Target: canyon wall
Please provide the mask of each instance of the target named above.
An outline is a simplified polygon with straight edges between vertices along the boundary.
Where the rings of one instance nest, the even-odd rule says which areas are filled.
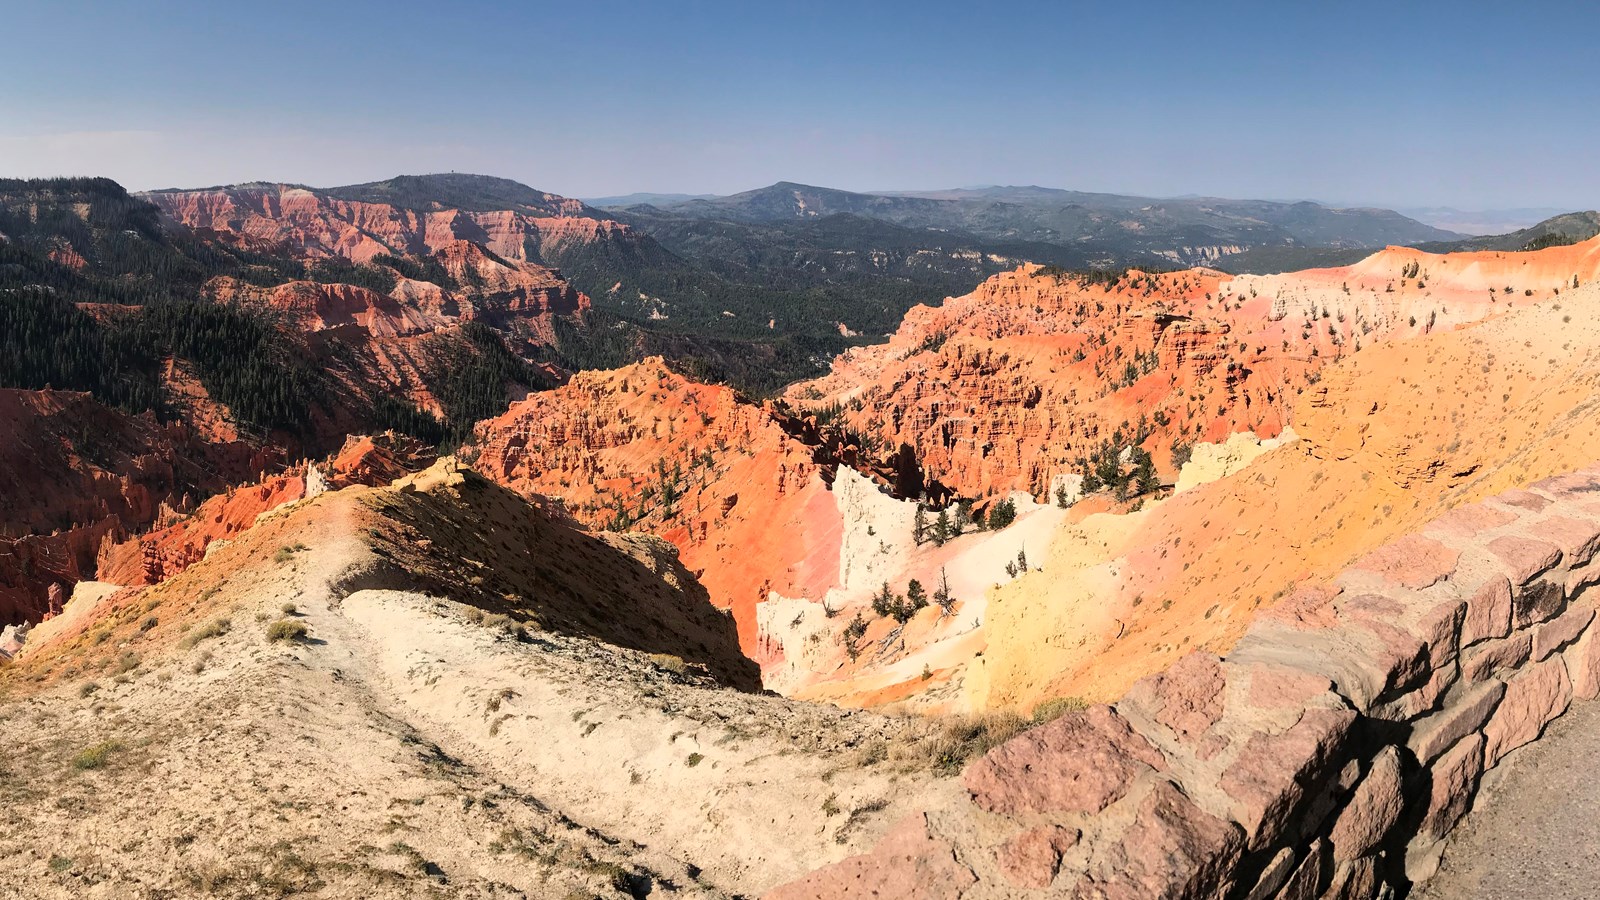
[[[1326,367],[1375,347],[1406,342],[1537,305],[1555,305],[1600,276],[1600,237],[1577,244],[1531,252],[1435,254],[1404,248],[1387,248],[1352,266],[1263,276],[1231,276],[1204,268],[1161,274],[1135,272],[1092,278],[1029,265],[993,277],[965,296],[911,309],[888,343],[852,349],[835,359],[830,375],[791,387],[785,396],[800,409],[829,415],[890,448],[908,443],[927,467],[964,497],[1025,490],[1041,498],[1061,474],[1080,471],[1080,460],[1107,439],[1146,447],[1163,473],[1174,474],[1173,445],[1220,441],[1241,430],[1269,439],[1290,421],[1299,394],[1315,386]]]
[[[719,607],[732,609],[746,653],[759,657],[755,609],[773,591],[819,599],[837,578],[840,519],[812,448],[790,436],[767,409],[741,401],[725,386],[697,384],[666,368],[659,357],[615,370],[580,372],[559,389],[532,394],[477,428],[480,447],[474,466],[486,476],[523,494],[557,497],[571,516],[593,529],[649,531],[670,541]]]
[[[94,572],[96,555],[103,545],[193,510],[198,497],[217,492],[230,482],[246,480],[281,462],[279,453],[234,440],[216,439],[185,423],[161,424],[152,414],[132,415],[100,402],[87,393],[50,390],[36,391],[0,389],[0,562],[0,625],[34,621],[60,607],[53,597]]]
[[[1457,509],[1365,556],[1330,581],[1307,586],[1259,615],[1225,658],[1199,651],[1140,681],[1119,702],[1074,711],[1008,741],[968,767],[963,777],[970,803],[913,814],[869,854],[846,860],[768,894],[776,900],[885,896],[958,897],[1040,895],[1107,898],[1370,898],[1424,880],[1436,870],[1444,839],[1471,808],[1482,774],[1540,735],[1572,702],[1600,695],[1600,627],[1595,626],[1600,567],[1600,466],[1593,466]]]

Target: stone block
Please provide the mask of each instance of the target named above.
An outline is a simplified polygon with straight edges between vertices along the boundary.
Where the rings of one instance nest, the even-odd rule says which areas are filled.
[[[1231,891],[1233,874],[1244,848],[1244,837],[1237,825],[1204,812],[1171,783],[1160,779],[1139,802],[1131,823],[1119,838],[1096,848],[1089,866],[1090,889],[1085,893],[1108,900],[1143,900],[1160,897],[1177,898],[1222,897]]]
[[[1391,744],[1379,752],[1336,820],[1329,837],[1335,862],[1343,863],[1362,857],[1373,851],[1398,820],[1404,804],[1399,751]]]
[[[1078,843],[1080,834],[1079,830],[1056,825],[1047,825],[1029,829],[1014,837],[1001,847],[997,854],[997,860],[1004,876],[1015,886],[1036,889],[1048,888],[1059,871],[1062,855]]]
[[[1572,696],[1572,686],[1562,657],[1556,656],[1539,663],[1533,663],[1506,682],[1506,693],[1485,727],[1485,768],[1492,768],[1509,752],[1537,738],[1547,724],[1566,710]]]
[[[1484,765],[1483,751],[1485,740],[1481,734],[1472,733],[1451,747],[1429,767],[1429,790],[1428,801],[1418,829],[1418,838],[1428,843],[1444,838],[1471,806]]]
[[[1584,566],[1593,560],[1600,549],[1600,522],[1564,516],[1552,516],[1541,521],[1529,525],[1527,531],[1541,540],[1548,541],[1559,547],[1568,566],[1574,568]]]
[[[1563,652],[1563,658],[1568,670],[1575,699],[1592,700],[1600,696],[1600,628],[1592,626]]]
[[[1217,784],[1229,799],[1231,817],[1245,828],[1252,851],[1270,845],[1283,834],[1308,794],[1337,773],[1356,714],[1346,709],[1307,708],[1298,723],[1280,734],[1258,733],[1251,736],[1222,773]]]
[[[986,811],[1008,815],[1071,812],[1098,813],[1123,796],[1129,784],[1141,773],[1166,768],[1162,755],[1108,706],[1096,706],[1080,712],[1069,713],[1048,724],[1023,733],[993,749],[966,770],[963,781],[975,804]]]
[[[1594,609],[1587,606],[1574,606],[1569,608],[1559,616],[1534,627],[1532,643],[1531,658],[1535,661],[1542,661],[1558,650],[1573,642],[1585,632],[1595,615]]]
[[[1295,855],[1292,849],[1285,847],[1278,852],[1265,868],[1250,891],[1245,895],[1244,900],[1270,900],[1287,881],[1295,869]]]
[[[1449,577],[1455,570],[1460,554],[1437,540],[1420,535],[1408,535],[1377,549],[1358,560],[1352,567],[1357,570],[1374,573],[1393,584],[1414,590],[1426,588]]]
[[[1510,535],[1505,535],[1491,540],[1487,546],[1490,553],[1504,565],[1514,586],[1527,585],[1540,575],[1557,565],[1561,560],[1561,551],[1554,543]]]
[[[1445,706],[1439,711],[1415,723],[1407,740],[1407,746],[1421,763],[1427,764],[1465,737],[1481,729],[1499,706],[1507,690],[1506,685],[1498,681],[1490,680],[1475,684],[1463,684],[1459,689],[1447,696]]]
[[[1276,900],[1316,900],[1329,867],[1328,860],[1329,856],[1327,843],[1323,839],[1319,839],[1311,845],[1307,854],[1289,878]]]
[[[1497,575],[1487,578],[1468,595],[1467,608],[1462,627],[1461,642],[1464,647],[1482,640],[1503,637],[1510,633],[1512,616],[1512,593],[1509,579],[1504,576]]]
[[[1374,857],[1365,857],[1343,863],[1336,868],[1330,887],[1322,894],[1322,900],[1374,900],[1378,888],[1377,861]]]
[[[1462,676],[1465,681],[1474,682],[1483,680],[1509,670],[1519,668],[1528,661],[1532,653],[1532,630],[1522,630],[1505,638],[1484,642],[1469,648],[1462,655]]]

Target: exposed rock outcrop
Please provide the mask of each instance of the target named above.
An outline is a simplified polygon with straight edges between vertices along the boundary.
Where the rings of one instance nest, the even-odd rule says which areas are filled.
[[[150,415],[131,416],[77,392],[0,390],[0,498],[0,623],[34,622],[51,611],[49,592],[92,575],[101,546],[192,509],[198,497],[220,490],[231,480],[248,480],[278,461],[277,454],[242,443],[209,441],[184,424],[160,424]]]
[[[1205,269],[1158,275],[1131,272],[1113,281],[1063,275],[1031,265],[993,277],[967,296],[912,310],[887,344],[855,349],[837,358],[830,376],[792,387],[787,396],[802,409],[832,409],[852,428],[894,447],[903,443],[958,493],[972,497],[1020,488],[1042,498],[1054,479],[1120,430],[1125,442],[1143,444],[1166,471],[1173,443],[1216,442],[1237,431],[1272,439],[1289,421],[1299,394],[1316,384],[1326,366],[1365,348],[1433,333],[1538,304],[1549,304],[1600,276],[1600,237],[1577,245],[1524,253],[1433,254],[1393,247],[1350,267],[1264,276],[1231,276]]]
[[[659,358],[613,371],[580,373],[560,389],[530,395],[501,416],[479,426],[481,450],[473,465],[492,479],[525,494],[556,496],[576,519],[592,527],[647,530],[671,541],[719,606],[732,609],[746,652],[756,655],[755,606],[774,590],[791,595],[821,597],[838,573],[837,546],[828,539],[840,527],[812,448],[791,437],[765,408],[741,401],[726,387],[697,384],[667,369]]]
[[[1442,840],[1470,807],[1481,774],[1539,735],[1576,698],[1593,699],[1594,584],[1600,581],[1600,465],[1501,494],[1432,522],[1418,534],[1385,546],[1320,589],[1305,591],[1256,617],[1245,637],[1224,657],[1200,651],[1139,682],[1117,703],[1068,714],[998,746],[965,770],[970,807],[929,813],[912,846],[896,831],[870,853],[782,888],[776,896],[803,896],[822,883],[838,897],[961,895],[969,881],[976,896],[1168,897],[1377,897],[1427,878],[1437,865]],[[908,860],[933,850],[964,865],[959,879],[904,890]],[[1465,661],[1517,637],[1537,649],[1493,669],[1466,666]],[[1500,623],[1486,632],[1463,627],[1486,617]],[[1499,604],[1508,584],[1511,616]]]
[[[204,558],[212,542],[229,539],[253,526],[263,514],[321,491],[308,491],[308,483],[319,482],[323,490],[355,484],[383,485],[432,463],[433,454],[413,439],[392,433],[375,436],[350,437],[341,451],[329,459],[322,470],[308,463],[289,473],[267,477],[256,483],[235,486],[203,502],[187,517],[124,542],[102,546],[97,563],[98,579],[121,585],[158,585]]]

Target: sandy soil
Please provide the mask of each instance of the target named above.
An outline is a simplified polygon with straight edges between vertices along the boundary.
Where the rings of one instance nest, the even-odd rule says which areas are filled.
[[[292,504],[169,582],[98,598],[93,617],[65,616],[55,636],[0,672],[0,858],[0,896],[58,897],[276,896],[305,891],[328,897],[474,897],[747,896],[871,845],[907,807],[960,800],[959,786],[902,751],[930,734],[923,723],[732,690],[681,656],[614,646],[573,631],[535,628],[460,602],[405,589],[433,537],[390,540],[423,518],[400,518],[414,496],[481,502],[457,475],[382,489],[352,488]],[[269,628],[285,619],[308,627],[305,640],[270,641]],[[440,519],[468,532],[493,518],[480,514]]]

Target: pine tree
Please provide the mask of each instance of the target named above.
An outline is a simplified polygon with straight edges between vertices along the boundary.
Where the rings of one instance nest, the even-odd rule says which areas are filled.
[[[856,661],[860,651],[856,644],[865,634],[867,630],[867,624],[858,610],[854,617],[844,630],[843,635],[847,651],[852,661]]]
[[[1014,522],[1016,515],[1015,504],[1008,498],[996,503],[989,513],[989,526],[991,530],[998,531],[1004,529]]]
[[[928,529],[925,508],[920,502],[916,509],[914,523],[913,535],[915,544],[921,546],[928,538]],[[934,540],[939,543],[943,542],[936,532]]]
[[[948,510],[941,510],[933,527],[933,539],[936,544],[941,546],[954,536]]]
[[[933,596],[934,602],[941,608],[941,617],[952,615],[955,600],[951,595],[945,570],[941,567],[941,575],[940,584]]]
[[[1136,494],[1145,494],[1153,492],[1159,487],[1159,483],[1151,454],[1146,450],[1135,448],[1136,465],[1134,473],[1135,489]]]
[[[924,589],[919,580],[911,579],[907,585],[906,598],[907,608],[906,619],[928,605],[928,598]]]
[[[879,617],[885,617],[895,614],[897,607],[896,599],[888,583],[884,582],[880,590],[872,599],[872,609]]]

